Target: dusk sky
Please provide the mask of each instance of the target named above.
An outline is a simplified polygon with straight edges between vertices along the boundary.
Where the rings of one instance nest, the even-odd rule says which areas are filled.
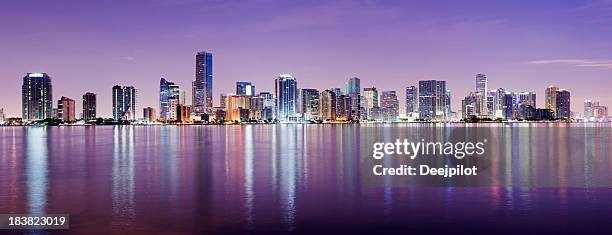
[[[537,107],[544,107],[544,89],[551,84],[570,90],[572,97],[572,111],[583,113],[583,99],[599,100],[604,105],[612,105],[612,1],[372,1],[200,1],[196,0],[106,1],[5,1],[0,8],[0,79],[0,106],[9,117],[21,116],[21,80],[27,72],[46,72],[53,78],[54,103],[63,95],[77,100],[77,113],[81,112],[81,96],[88,91],[98,93],[98,116],[111,117],[111,87],[116,84],[135,86],[138,90],[138,116],[147,105],[158,109],[159,78],[163,77],[175,82],[189,94],[187,102],[191,104],[191,82],[195,77],[195,52],[205,50],[213,52],[214,104],[219,104],[219,94],[234,92],[236,81],[253,81],[258,91],[273,91],[275,77],[279,74],[292,74],[297,78],[299,87],[322,89],[344,86],[347,79],[354,76],[361,78],[361,88],[375,86],[379,91],[397,90],[403,111],[404,88],[423,79],[445,80],[452,93],[452,111],[460,111],[461,99],[475,89],[475,73],[488,74],[490,89],[504,88],[515,91],[536,91],[538,98]]]

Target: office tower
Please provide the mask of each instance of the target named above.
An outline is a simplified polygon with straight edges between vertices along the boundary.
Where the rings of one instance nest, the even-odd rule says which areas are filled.
[[[370,87],[372,88],[364,88],[363,91],[364,108],[365,114],[366,119],[370,120],[374,120],[372,118],[372,109],[376,107],[379,107],[379,97],[377,89],[374,87]]]
[[[343,95],[343,93],[341,89],[342,88],[332,88],[331,91],[334,92],[335,96],[338,97],[341,95]]]
[[[554,112],[556,112],[556,93],[560,88],[550,85],[552,86],[547,87],[545,91],[545,107],[546,109],[550,109]]]
[[[510,120],[514,119],[514,113],[513,115],[515,100],[514,94],[510,92],[504,92],[504,94],[502,98],[502,104],[501,102],[502,110],[502,118],[506,120]]]
[[[264,106],[264,101],[265,101],[264,97],[263,97],[255,95],[253,96],[247,96],[249,99],[249,119],[258,121],[262,120],[266,120],[266,112]]]
[[[52,118],[53,112],[52,85],[52,79],[45,73],[28,73],[23,77],[22,92],[22,117],[24,121],[42,120],[48,118]]]
[[[248,112],[250,108],[250,103],[249,96],[243,95],[229,95],[228,98],[226,112],[226,120],[231,121],[248,121],[248,116],[249,116]]]
[[[465,119],[470,118],[473,116],[477,116],[478,114],[478,110],[476,110],[478,101],[477,102],[478,97],[475,93],[471,92],[470,92],[468,96],[465,97],[462,101],[462,118]]]
[[[112,89],[112,107],[113,119],[117,121],[122,120],[127,121],[131,121],[136,120],[136,111],[137,105],[136,101],[137,95],[137,90],[132,86],[123,86],[115,85]]]
[[[593,102],[590,100],[585,100],[584,103],[584,112],[583,116],[585,120],[590,121],[592,121],[593,120],[595,115]]]
[[[160,119],[165,120],[176,120],[176,112],[177,108],[176,107],[180,104],[185,104],[181,100],[181,91],[178,85],[173,82],[168,81],[164,78],[160,78]]]
[[[495,95],[495,102],[496,106],[495,110],[494,115],[496,118],[504,118],[504,111],[503,104],[505,96],[506,91],[502,88],[500,88],[496,90]]]
[[[555,93],[555,101],[556,99],[555,106],[556,109],[555,113],[556,117],[560,119],[567,119],[571,118],[570,101],[570,93],[568,90],[562,89],[558,89]]]
[[[256,94],[255,91],[255,86],[250,82],[236,82],[236,94],[239,95],[246,95],[253,96]]]
[[[326,90],[320,93],[320,119],[326,121],[332,121],[336,119],[336,94],[334,91],[330,90]]]
[[[381,106],[383,118],[386,121],[396,121],[399,113],[399,102],[395,91],[383,91],[381,97]]]
[[[605,106],[600,105],[599,102],[594,102],[593,110],[594,108],[593,115],[593,121],[603,122],[607,122],[608,120],[608,108]]]
[[[269,92],[260,92],[258,96],[263,98],[263,119],[266,120],[270,121],[275,119],[276,117],[276,110],[276,101],[274,96]]]
[[[495,115],[495,111],[497,108],[496,90],[491,90],[489,91],[488,92],[486,98],[487,112],[488,110],[487,116],[492,117],[496,116]]]
[[[351,119],[351,113],[352,101],[351,96],[347,94],[345,95],[336,96],[336,120],[342,121],[346,121],[350,119]]]
[[[530,92],[519,92],[518,95],[518,103],[522,105],[527,105],[531,106],[535,108],[536,106],[536,93],[532,91]]]
[[[179,86],[173,83],[170,83],[168,87],[168,104],[169,110],[168,115],[163,119],[170,120],[177,120],[177,106],[180,105],[180,90]]]
[[[206,113],[208,109],[213,107],[213,64],[212,53],[208,52],[198,52],[196,55],[196,67],[195,80],[193,84],[193,103],[194,113],[200,115]]]
[[[428,80],[419,81],[419,118],[427,120],[446,120],[450,115],[448,102],[450,101],[450,97],[447,92],[446,87],[446,81]]]
[[[89,92],[88,92],[83,95],[83,104],[82,102],[83,108],[83,120],[87,121],[91,121],[96,119],[97,118],[97,114],[96,110],[97,106],[96,102],[97,102],[96,98],[96,94]]]
[[[477,103],[478,103],[478,115],[482,116],[486,116],[489,112],[487,109],[486,101],[487,97],[488,85],[488,80],[486,75],[484,74],[477,74],[476,77],[476,94],[479,100]]]
[[[179,90],[180,95],[179,96],[179,104],[184,105],[186,105],[186,91],[182,90]]]
[[[227,106],[227,101],[228,95],[225,93],[221,93],[220,96],[220,108],[226,108]]]
[[[147,107],[143,109],[143,117],[144,121],[149,123],[152,122],[156,121],[156,113],[154,108],[150,107]]]
[[[443,98],[444,98],[444,102],[443,103],[444,107],[443,112],[443,117],[440,119],[443,120],[450,120],[452,112],[451,107],[451,92],[450,90],[446,90],[446,91]]]
[[[297,105],[298,93],[297,82],[296,78],[290,75],[280,75],[275,81],[275,90],[277,115],[276,116],[278,120],[282,122],[295,121],[297,120]]]
[[[353,77],[348,80],[346,84],[346,94],[359,94],[361,90],[360,87],[360,79],[356,77]]]
[[[349,108],[348,117],[351,120],[357,121],[358,120],[362,117],[361,115],[362,105],[361,107],[362,101],[362,96],[358,93],[351,93],[346,96],[348,96],[350,100],[350,104]]]
[[[407,86],[405,92],[405,96],[406,108],[405,113],[407,117],[415,116],[413,115],[418,112],[418,91],[416,87],[414,86]]]
[[[320,114],[319,105],[319,101],[320,95],[318,90],[314,89],[302,89],[302,96],[301,94],[302,103],[301,101],[303,117],[306,120],[319,120],[319,112]]]
[[[191,122],[191,118],[190,115],[191,111],[190,110],[190,106],[180,104],[175,107],[176,111],[175,110],[176,116],[175,120],[180,123],[187,123]]]
[[[4,113],[4,109],[2,108],[0,108],[0,124],[2,124],[5,120],[6,118]]]
[[[76,107],[76,103],[75,100],[62,96],[60,100],[58,100],[58,104],[57,108],[58,112],[58,119],[68,122],[74,121],[76,120],[75,111]]]
[[[167,81],[163,76],[160,80],[160,96],[159,100],[160,104],[159,110],[160,108],[160,118],[163,120],[169,119],[170,115],[169,97],[170,95],[170,84],[174,85],[174,83]]]

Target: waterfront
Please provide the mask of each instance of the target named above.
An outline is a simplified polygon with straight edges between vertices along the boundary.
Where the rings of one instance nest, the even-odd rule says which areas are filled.
[[[610,233],[607,217],[612,210],[612,157],[610,124],[568,124],[562,123],[528,124],[465,124],[435,125],[429,124],[382,124],[308,125],[288,124],[266,125],[180,126],[14,127],[0,127],[0,213],[69,213],[71,230],[61,231],[72,234],[179,233],[207,234],[322,233],[410,233],[520,233],[526,230],[536,233]],[[491,126],[505,134],[496,136],[498,145],[491,147],[490,157],[509,160],[499,168],[492,168],[491,179],[498,179],[493,184],[474,187],[440,186],[413,186],[371,183],[364,175],[366,162],[372,152],[371,142],[409,136],[419,132],[441,132],[467,126],[486,131]]]

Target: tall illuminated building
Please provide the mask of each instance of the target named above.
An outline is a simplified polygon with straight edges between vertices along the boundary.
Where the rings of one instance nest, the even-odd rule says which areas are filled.
[[[552,86],[547,87],[545,91],[545,108],[548,109],[553,110],[551,111],[556,112],[556,92],[561,88],[554,86],[550,85]]]
[[[330,90],[326,90],[320,93],[320,119],[324,121],[332,121],[336,119],[336,94],[334,91]]]
[[[495,102],[495,109],[494,114],[495,118],[504,118],[504,110],[503,105],[505,94],[505,90],[502,88],[500,88],[495,91],[495,98],[494,96]]]
[[[121,120],[128,121],[132,121],[136,120],[136,101],[137,93],[136,89],[132,86],[123,86],[115,85],[112,89],[112,109],[113,119],[117,121]]]
[[[478,105],[478,115],[482,116],[486,116],[489,112],[487,109],[486,101],[487,99],[488,85],[488,80],[486,75],[484,74],[477,74],[476,77],[476,95],[478,99],[479,99],[477,103]]]
[[[267,120],[274,120],[276,117],[276,100],[273,94],[269,92],[260,92],[258,96],[262,98],[263,100],[263,115],[262,119]]]
[[[532,91],[528,92],[520,92],[517,94],[518,98],[518,103],[522,105],[527,105],[531,106],[535,108],[536,106],[536,93]]]
[[[236,82],[236,94],[239,95],[244,95],[253,96],[256,94],[255,91],[255,87],[252,82],[246,82],[242,81],[244,82]]]
[[[83,119],[86,121],[91,121],[96,119],[97,117],[97,110],[96,112],[97,106],[97,101],[96,94],[89,92],[88,92],[83,95],[82,105],[83,111]]]
[[[43,119],[52,118],[53,112],[52,79],[45,73],[28,73],[23,77],[22,92],[22,117],[24,121],[43,120]]]
[[[356,77],[353,77],[348,80],[346,84],[346,94],[359,94],[361,90],[360,85],[360,79]]]
[[[380,104],[382,111],[383,119],[386,121],[396,121],[399,113],[399,101],[398,99],[395,91],[383,91],[381,97],[381,104]]]
[[[147,107],[143,109],[143,118],[145,122],[152,122],[156,121],[156,112],[154,108],[150,107]]]
[[[557,118],[563,119],[567,119],[571,118],[570,99],[570,93],[568,90],[562,89],[558,89],[556,92],[555,97],[556,101],[555,106],[556,109],[555,114]]]
[[[418,89],[414,86],[407,86],[405,90],[405,103],[406,107],[405,114],[408,117],[413,116],[413,114],[418,113]]]
[[[192,105],[194,110],[191,110],[196,114],[200,115],[206,113],[208,109],[213,107],[213,62],[212,53],[208,52],[198,52],[196,55],[196,65],[195,80],[193,83],[193,103]]]
[[[374,87],[367,87],[369,88],[364,88],[363,91],[364,108],[366,119],[372,119],[372,109],[376,107],[379,107],[379,97],[378,90]]]
[[[277,113],[276,117],[279,121],[284,122],[297,121],[298,87],[297,83],[297,79],[290,75],[283,74],[279,76],[275,81],[275,87],[276,105]]]
[[[58,118],[61,120],[69,122],[71,121],[75,121],[76,119],[75,110],[76,112],[76,104],[75,100],[62,96],[58,102],[58,107],[57,105],[58,113]]]
[[[301,98],[302,102],[301,100],[303,118],[306,120],[317,120],[319,119],[320,107],[320,95],[318,90],[314,89],[301,89],[302,93]]]
[[[424,80],[419,82],[419,118],[426,120],[446,120],[450,115],[450,97],[446,88],[446,81],[430,80]]]

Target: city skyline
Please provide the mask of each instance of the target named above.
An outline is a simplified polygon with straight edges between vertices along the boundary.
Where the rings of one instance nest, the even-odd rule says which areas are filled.
[[[500,88],[516,91],[536,91],[539,108],[544,104],[544,89],[550,85],[566,88],[572,92],[572,110],[582,112],[583,100],[596,100],[605,105],[612,103],[607,91],[612,77],[608,36],[612,34],[606,23],[609,18],[609,5],[602,1],[539,2],[525,10],[517,3],[492,3],[476,1],[461,4],[419,3],[383,3],[355,1],[285,3],[264,1],[241,3],[197,2],[133,2],[120,5],[116,2],[100,3],[59,2],[9,3],[1,10],[3,19],[0,29],[6,36],[0,48],[9,60],[0,65],[0,75],[6,84],[0,89],[0,105],[7,117],[21,117],[21,104],[7,101],[19,99],[20,78],[27,72],[46,72],[53,78],[54,99],[64,96],[77,100],[87,91],[97,94],[97,116],[111,117],[110,87],[116,84],[136,87],[139,92],[137,117],[141,117],[142,107],[158,107],[158,80],[163,76],[189,92],[194,76],[193,58],[197,51],[211,51],[215,56],[213,97],[215,107],[219,104],[218,94],[233,91],[236,81],[251,81],[261,91],[273,91],[276,75],[288,73],[299,79],[300,88],[315,88],[321,91],[333,87],[344,87],[348,78],[360,77],[362,87],[375,87],[380,91],[396,90],[399,100],[405,100],[405,87],[417,84],[419,80],[444,80],[453,94],[452,110],[460,113],[460,100],[474,89],[474,74],[485,73],[489,79],[489,90]],[[207,9],[217,9],[200,21],[198,12]],[[241,13],[242,17],[226,18],[229,11]],[[404,102],[400,102],[400,114],[404,113]],[[73,7],[70,12],[65,11],[67,3]],[[12,19],[20,19],[20,24],[12,24]],[[147,8],[147,14],[139,13],[142,8]],[[81,103],[77,102],[77,111],[82,110]],[[321,20],[312,20],[312,15],[319,16]],[[146,16],[147,21],[135,16]],[[118,12],[103,11],[110,8]]]

